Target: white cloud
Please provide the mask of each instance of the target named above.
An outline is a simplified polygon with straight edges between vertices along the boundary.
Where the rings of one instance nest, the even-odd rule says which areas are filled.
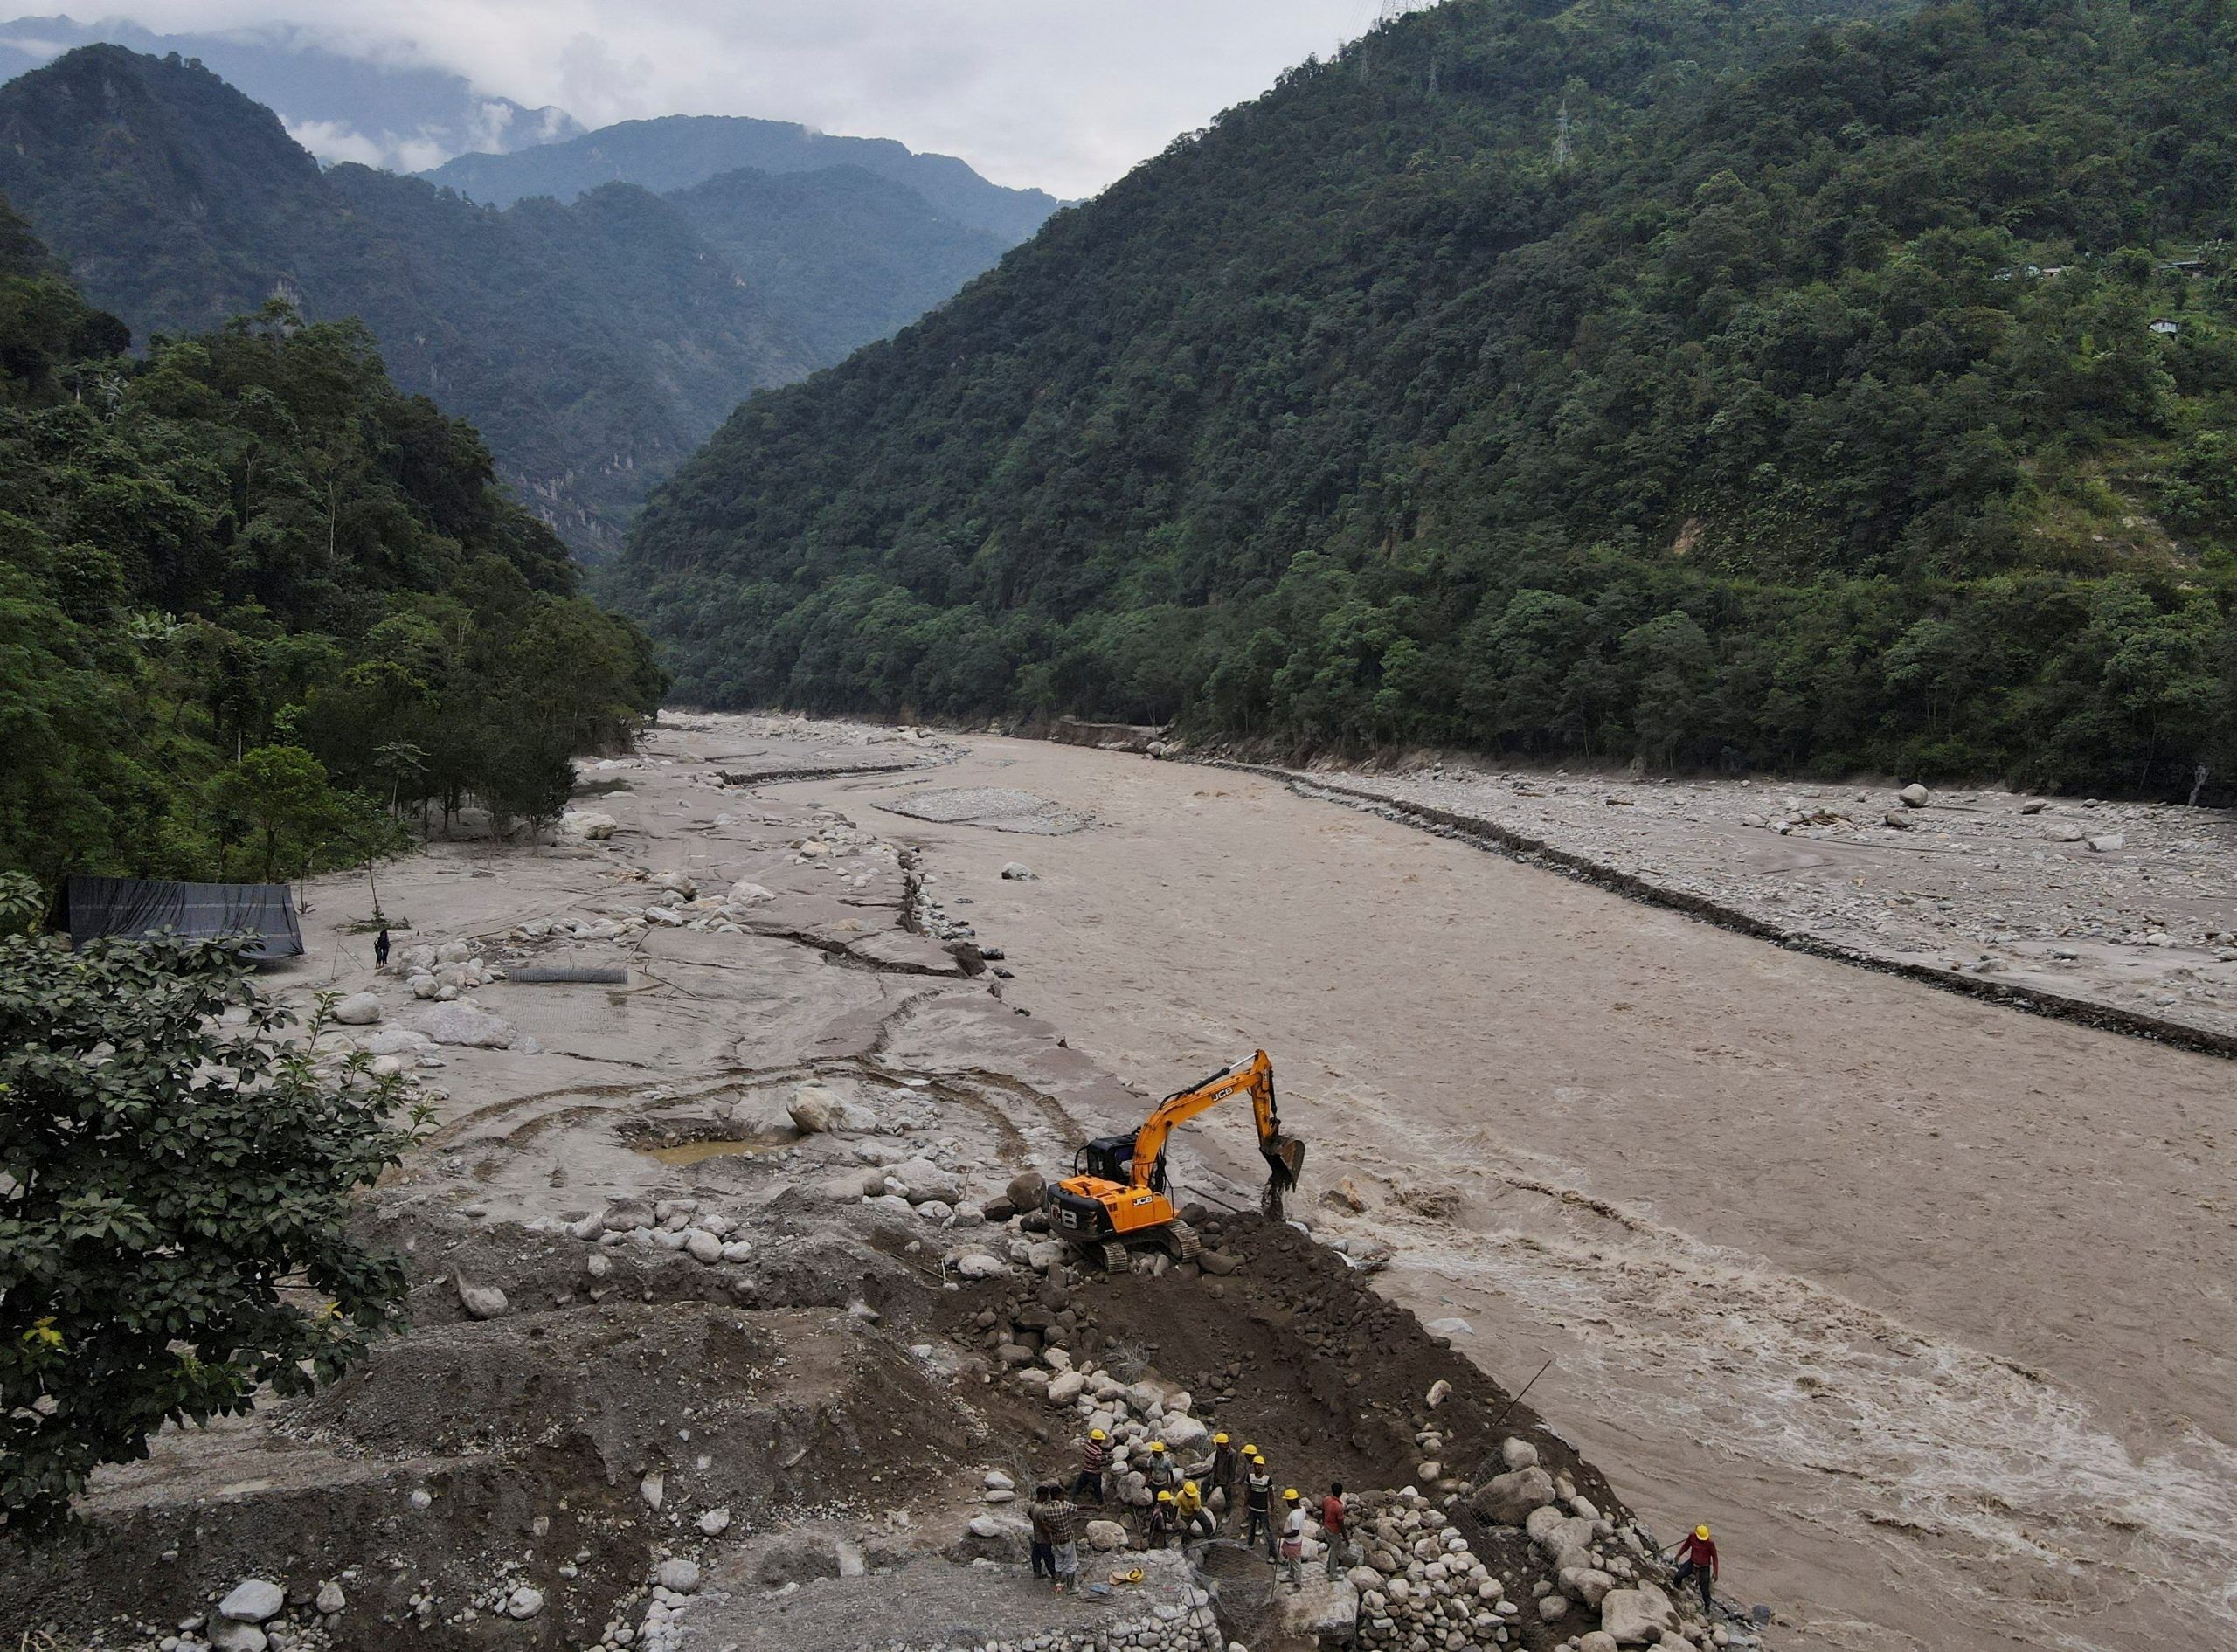
[[[1089,195],[1220,109],[1262,92],[1284,67],[1363,32],[1378,14],[1379,0],[329,0],[307,29],[367,56],[444,66],[467,75],[481,91],[529,105],[558,104],[588,125],[668,114],[738,114],[801,121],[830,132],[895,137],[914,148],[960,155],[997,182]],[[114,10],[152,28],[174,31],[247,27],[301,18],[299,0],[128,0]]]
[[[373,167],[393,166],[390,150],[378,142],[338,122],[311,119],[294,119],[282,113],[280,116],[290,136],[323,163],[353,162]]]

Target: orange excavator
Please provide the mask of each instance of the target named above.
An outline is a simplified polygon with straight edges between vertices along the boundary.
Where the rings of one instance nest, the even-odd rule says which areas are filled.
[[[1049,1190],[1048,1210],[1054,1234],[1098,1255],[1108,1271],[1125,1271],[1130,1247],[1159,1246],[1178,1261],[1193,1261],[1201,1248],[1196,1234],[1177,1214],[1167,1192],[1166,1147],[1174,1128],[1233,1096],[1248,1092],[1253,1102],[1259,1148],[1271,1172],[1262,1204],[1270,1218],[1280,1219],[1283,1192],[1296,1185],[1304,1155],[1303,1143],[1280,1131],[1271,1062],[1264,1050],[1164,1099],[1136,1133],[1093,1139],[1077,1151],[1072,1173]]]

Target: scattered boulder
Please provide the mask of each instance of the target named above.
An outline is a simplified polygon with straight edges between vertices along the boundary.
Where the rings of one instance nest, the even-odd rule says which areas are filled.
[[[322,1583],[315,1596],[314,1608],[322,1615],[331,1616],[343,1611],[347,1604],[347,1596],[337,1582],[329,1579]]]
[[[1643,1580],[1631,1587],[1609,1591],[1601,1601],[1601,1628],[1618,1647],[1651,1644],[1675,1628],[1675,1610],[1668,1596],[1656,1585]]]
[[[682,1595],[697,1592],[701,1583],[701,1569],[697,1563],[686,1558],[672,1557],[660,1561],[655,1573],[655,1580],[658,1586]]]
[[[1036,874],[1022,863],[1014,861],[1006,864],[1002,868],[1000,876],[1006,881],[1036,881]]]
[[[962,1190],[959,1178],[925,1158],[908,1159],[885,1171],[888,1185],[913,1205],[936,1200],[951,1206],[961,1199]]]
[[[2126,849],[2125,835],[2119,833],[2108,833],[2087,838],[2087,847],[2090,851],[2102,854],[2116,853]]]
[[[221,1619],[209,1627],[209,1643],[215,1652],[265,1652],[270,1642],[264,1630],[256,1624],[239,1621]]]
[[[1029,1170],[1015,1176],[1008,1185],[1004,1195],[1013,1213],[1037,1210],[1046,1202],[1046,1179],[1037,1172]]]
[[[2042,835],[2047,841],[2068,843],[2082,841],[2088,835],[2082,827],[2070,821],[2053,820],[2042,826]]]
[[[465,1002],[438,1003],[419,1013],[417,1027],[438,1044],[481,1048],[510,1048],[518,1034],[509,1022]]]
[[[504,1608],[507,1615],[516,1621],[527,1621],[538,1615],[544,1607],[544,1596],[541,1591],[530,1586],[522,1585],[514,1588],[507,1599]]]
[[[795,1127],[806,1134],[861,1130],[870,1127],[868,1120],[835,1093],[820,1083],[806,1081],[796,1087],[786,1109]]]
[[[604,840],[611,838],[620,825],[616,818],[602,812],[570,810],[564,812],[557,828],[561,837],[572,837],[590,840]]]
[[[485,1320],[502,1315],[508,1309],[508,1300],[503,1289],[495,1286],[479,1286],[469,1283],[462,1275],[456,1281],[458,1294],[462,1306],[470,1317],[478,1320]]]
[[[349,1026],[364,1026],[376,1024],[381,1020],[383,1013],[378,999],[370,992],[360,992],[343,999],[333,1007],[332,1019],[339,1024]]]
[[[1903,788],[1897,795],[1900,801],[1908,808],[1919,809],[1926,807],[1930,800],[1930,791],[1922,785],[1915,783]]]
[[[1115,1521],[1091,1518],[1085,1526],[1085,1539],[1091,1550],[1099,1552],[1111,1552],[1123,1550],[1128,1546],[1128,1535],[1125,1526]]]
[[[231,1621],[260,1624],[277,1615],[286,1607],[286,1592],[281,1585],[262,1579],[249,1579],[239,1583],[220,1602],[218,1610],[221,1618]]]
[[[772,902],[776,899],[775,894],[765,887],[747,880],[739,880],[731,887],[726,898],[733,905],[751,907]]]
[[[1539,1467],[1540,1455],[1534,1445],[1518,1437],[1509,1437],[1503,1441],[1500,1449],[1502,1460],[1509,1471]]]
[[[1556,1494],[1551,1476],[1534,1464],[1496,1476],[1479,1488],[1472,1499],[1472,1507],[1485,1519],[1509,1526],[1523,1526],[1535,1511],[1554,1503]]]

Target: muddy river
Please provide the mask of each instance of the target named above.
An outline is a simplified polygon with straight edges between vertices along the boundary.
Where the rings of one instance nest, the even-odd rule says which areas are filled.
[[[857,776],[791,785],[923,852],[947,912],[1007,950],[1008,993],[1125,1081],[1160,1094],[1258,1046],[1274,1054],[1289,1123],[1310,1143],[1304,1213],[1325,1234],[1387,1237],[1401,1248],[1389,1286],[1511,1386],[1552,1361],[1530,1399],[1599,1462],[1658,1531],[1715,1527],[1729,1593],[1770,1607],[1783,1645],[1821,1649],[2150,1648],[2237,1644],[2237,1074],[2227,1062],[2028,1016],[1763,944],[1241,775],[1083,749],[985,738],[937,784],[1028,792],[1089,825],[1055,834],[882,812],[877,799],[925,782]],[[1190,1141],[1223,1172],[1250,1176],[1246,1120],[1210,1120]]]

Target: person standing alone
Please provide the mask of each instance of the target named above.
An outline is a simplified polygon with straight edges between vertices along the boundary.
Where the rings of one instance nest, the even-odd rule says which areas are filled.
[[[377,934],[374,948],[377,969],[384,969],[390,957],[391,944],[389,930],[384,924]]]
[[[1679,1561],[1673,1573],[1673,1584],[1682,1587],[1689,1579],[1697,1579],[1704,1611],[1714,1618],[1712,1586],[1718,1571],[1718,1553],[1707,1525],[1700,1524],[1679,1546]]]

